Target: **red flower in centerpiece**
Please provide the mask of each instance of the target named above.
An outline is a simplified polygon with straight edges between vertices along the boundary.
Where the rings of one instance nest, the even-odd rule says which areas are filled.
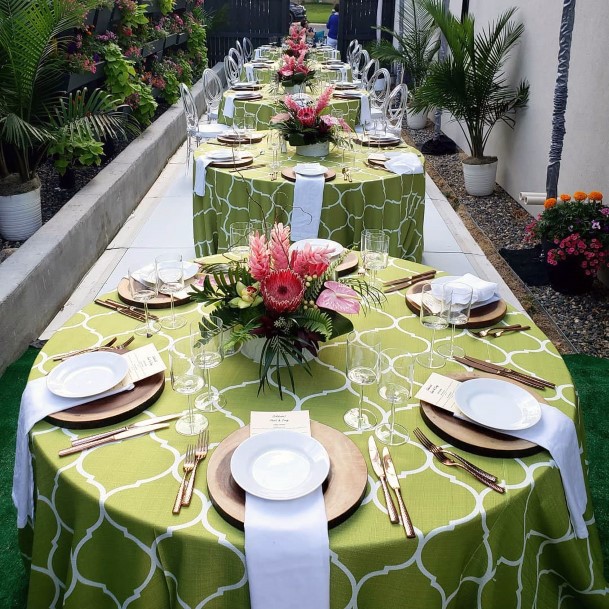
[[[315,125],[317,117],[313,108],[309,107],[303,107],[298,110],[297,115],[298,120],[305,126],[311,126]]]
[[[300,277],[290,269],[284,269],[270,272],[261,282],[260,288],[264,303],[269,311],[277,314],[295,312],[301,304],[305,289],[304,283]]]

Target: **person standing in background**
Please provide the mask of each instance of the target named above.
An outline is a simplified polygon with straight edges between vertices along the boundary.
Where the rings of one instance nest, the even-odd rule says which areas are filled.
[[[326,26],[328,30],[327,39],[327,44],[335,49],[337,48],[338,40],[339,10],[339,4],[335,4],[333,11],[329,18]]]

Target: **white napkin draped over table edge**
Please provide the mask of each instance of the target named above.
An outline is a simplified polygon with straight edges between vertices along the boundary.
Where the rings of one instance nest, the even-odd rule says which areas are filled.
[[[385,167],[394,173],[399,175],[410,174],[408,175],[417,174],[423,174],[423,166],[419,158],[415,153],[409,152],[404,152],[391,157],[388,161],[385,162]]]
[[[196,195],[200,196],[204,196],[206,184],[206,168],[213,160],[205,155],[201,155],[195,158],[195,177],[193,190]]]
[[[233,118],[234,114],[234,95],[228,94],[224,97],[223,115],[228,118]]]
[[[251,64],[247,63],[245,64],[246,78],[248,82],[254,82],[255,78],[254,77],[254,68]]]
[[[296,180],[294,186],[294,190],[293,207],[291,217],[291,240],[296,241],[308,238],[316,238],[318,235],[325,182],[324,174],[313,176],[306,176],[296,173]]]
[[[120,385],[105,392],[84,398],[66,398],[55,395],[47,387],[47,378],[45,377],[28,382],[22,395],[16,437],[16,448],[12,495],[13,502],[17,510],[17,525],[19,529],[26,526],[28,518],[33,519],[34,513],[34,480],[32,464],[32,457],[29,445],[29,433],[35,424],[50,414],[61,411],[105,397],[133,389],[134,384]]]

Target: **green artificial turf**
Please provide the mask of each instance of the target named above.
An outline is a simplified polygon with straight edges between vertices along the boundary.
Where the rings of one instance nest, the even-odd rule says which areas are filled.
[[[334,5],[316,2],[305,2],[304,6],[307,12],[307,21],[312,24],[315,23],[323,24],[325,26],[332,11]]]

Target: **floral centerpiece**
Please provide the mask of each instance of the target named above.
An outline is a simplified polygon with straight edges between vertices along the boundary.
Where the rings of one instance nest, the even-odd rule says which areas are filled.
[[[284,53],[289,56],[299,56],[302,54],[306,56],[309,50],[309,46],[306,41],[307,37],[307,29],[298,24],[295,24],[290,27],[288,36],[284,41]]]
[[[215,305],[214,314],[222,319],[226,327],[232,328],[231,344],[244,343],[257,339],[263,341],[260,362],[260,380],[259,391],[265,387],[269,371],[276,370],[280,396],[282,391],[280,366],[287,366],[293,391],[294,381],[290,363],[300,364],[311,374],[306,352],[316,357],[321,342],[351,331],[353,323],[342,314],[358,314],[362,302],[372,301],[378,304],[382,302],[383,295],[360,278],[346,278],[334,279],[334,271],[341,258],[331,262],[326,248],[312,248],[308,243],[301,249],[290,249],[290,227],[275,223],[271,230],[269,239],[258,232],[250,237],[250,256],[248,262],[233,264],[227,272],[224,265],[210,265],[202,288],[193,287],[193,299],[208,305]]]
[[[276,74],[276,81],[285,88],[298,87],[304,87],[305,84],[314,78],[315,72],[306,64],[304,53],[302,53],[297,57],[284,55],[280,66]]]
[[[310,146],[316,144],[325,143],[329,146],[330,142],[337,143],[346,131],[351,130],[348,124],[341,118],[337,118],[331,115],[322,113],[327,107],[333,91],[333,87],[328,87],[317,100],[296,100],[291,96],[287,95],[281,103],[283,111],[271,118],[270,127],[279,130],[286,141],[292,145],[298,147]],[[308,154],[302,150],[296,150],[300,154]]]
[[[554,198],[546,199],[543,212],[527,226],[525,239],[530,242],[541,240],[546,244],[546,258],[552,279],[553,270],[561,271],[566,263],[580,270],[584,276],[590,278],[589,284],[601,268],[609,266],[609,207],[603,204],[603,194],[594,190],[589,193],[577,191],[573,195],[561,194],[558,200]]]

